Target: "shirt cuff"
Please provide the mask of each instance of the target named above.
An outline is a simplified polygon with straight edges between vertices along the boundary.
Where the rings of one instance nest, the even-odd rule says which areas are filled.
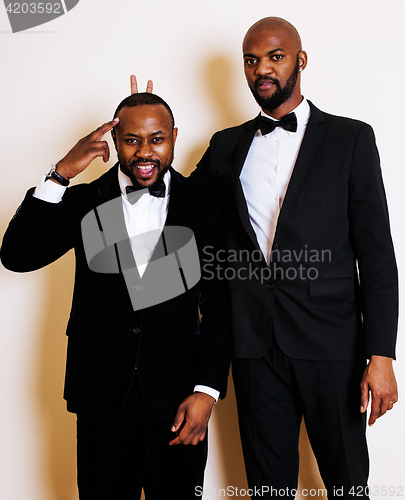
[[[212,388],[202,385],[196,385],[194,388],[194,392],[201,392],[209,395],[215,399],[215,403],[217,403],[220,395],[220,392]]]
[[[50,180],[46,181],[46,176],[43,177],[40,183],[36,188],[33,194],[33,196],[46,202],[53,203],[59,203],[64,194],[66,190],[66,186],[63,186]]]

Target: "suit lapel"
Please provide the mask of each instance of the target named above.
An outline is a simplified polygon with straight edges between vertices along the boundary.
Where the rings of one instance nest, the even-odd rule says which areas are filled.
[[[118,180],[118,162],[101,180],[100,185],[97,190],[98,197],[98,201],[96,209],[100,218],[107,244],[110,245],[124,240],[128,240],[128,235],[126,227],[122,204],[121,193]]]
[[[311,109],[311,113],[306,130],[287,190],[284,202],[280,212],[277,227],[277,231],[285,219],[300,189],[308,171],[323,140],[327,130],[327,125],[323,113],[308,100]],[[250,222],[248,210],[240,180],[240,176],[244,163],[257,128],[257,122],[258,116],[255,119],[247,123],[245,130],[239,139],[237,149],[236,160],[231,173],[231,178],[232,188],[234,195],[239,216],[243,226],[249,236],[256,247],[259,248],[256,235]]]
[[[231,183],[238,212],[242,225],[257,249],[259,249],[256,235],[250,221],[248,209],[240,180],[240,175],[250,147],[257,129],[256,125],[258,117],[257,117],[245,125],[246,129],[240,137],[238,142],[235,165],[231,172]]]
[[[182,225],[182,223],[186,214],[186,208],[191,200],[192,193],[188,186],[188,181],[179,173],[170,167],[171,178],[170,187],[170,196],[168,208],[168,212],[165,226],[176,225]]]
[[[327,125],[323,113],[309,101],[311,113],[304,136],[291,177],[283,204],[279,216],[277,226],[277,232],[284,221],[303,183],[308,171],[323,140],[327,130]]]
[[[124,216],[120,189],[118,179],[118,168],[119,164],[117,162],[101,179],[101,183],[97,190],[98,200],[95,210],[97,211],[103,230],[105,240],[108,246],[115,245],[119,255],[120,265],[122,271],[130,269],[135,269],[135,279],[139,279],[138,273],[130,244]]]
[[[100,199],[100,204],[116,197],[120,197],[121,195],[118,179],[118,167],[119,163],[116,163],[113,167],[100,178],[100,184],[97,189],[97,194]]]
[[[173,226],[181,226],[187,213],[187,207],[191,199],[192,192],[188,187],[188,182],[181,174],[177,172],[170,166],[171,179],[170,184],[170,196],[168,206],[168,213],[164,227]],[[166,255],[166,248],[161,234],[154,251],[149,262],[162,258]],[[148,271],[148,266],[145,271],[145,276]]]

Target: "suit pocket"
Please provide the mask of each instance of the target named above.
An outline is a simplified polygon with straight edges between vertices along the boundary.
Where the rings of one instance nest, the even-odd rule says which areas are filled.
[[[199,335],[199,328],[198,327],[194,328],[188,328],[178,329],[175,334],[175,349],[192,349],[198,347]]]
[[[352,278],[348,277],[343,277],[341,278],[319,278],[313,281],[309,282],[308,292],[310,296],[314,297],[323,296],[328,296],[354,293],[354,286]]]
[[[98,342],[99,340],[102,328],[102,325],[96,322],[86,319],[71,316],[68,323],[66,333],[69,337],[73,337],[87,342],[94,343]]]

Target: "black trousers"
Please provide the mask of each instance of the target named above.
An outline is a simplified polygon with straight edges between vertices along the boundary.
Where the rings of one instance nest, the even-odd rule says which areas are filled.
[[[273,336],[271,348],[265,356],[255,359],[237,359],[233,361],[233,373],[242,445],[249,487],[257,490],[253,498],[293,497],[297,488],[299,459],[298,449],[300,424],[303,416],[310,441],[329,498],[351,499],[365,496],[369,469],[368,453],[365,435],[366,415],[360,413],[360,383],[365,366],[365,360],[336,361],[332,362],[298,360],[287,357],[281,350]]]
[[[204,472],[207,456],[207,438],[196,446],[188,445],[169,446],[168,442],[176,436],[170,431],[173,422],[155,422],[148,416],[141,397],[137,377],[134,382],[124,405],[116,415],[107,419],[91,418],[78,414],[77,423],[77,451],[79,500],[140,500],[142,487],[147,500],[170,499],[188,500],[197,498],[195,488],[203,485]]]

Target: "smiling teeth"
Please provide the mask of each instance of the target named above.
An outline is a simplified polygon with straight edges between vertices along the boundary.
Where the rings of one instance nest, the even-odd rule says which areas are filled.
[[[139,166],[136,168],[143,170],[148,170],[154,167],[152,166],[154,165],[150,165],[150,166],[143,167]]]

